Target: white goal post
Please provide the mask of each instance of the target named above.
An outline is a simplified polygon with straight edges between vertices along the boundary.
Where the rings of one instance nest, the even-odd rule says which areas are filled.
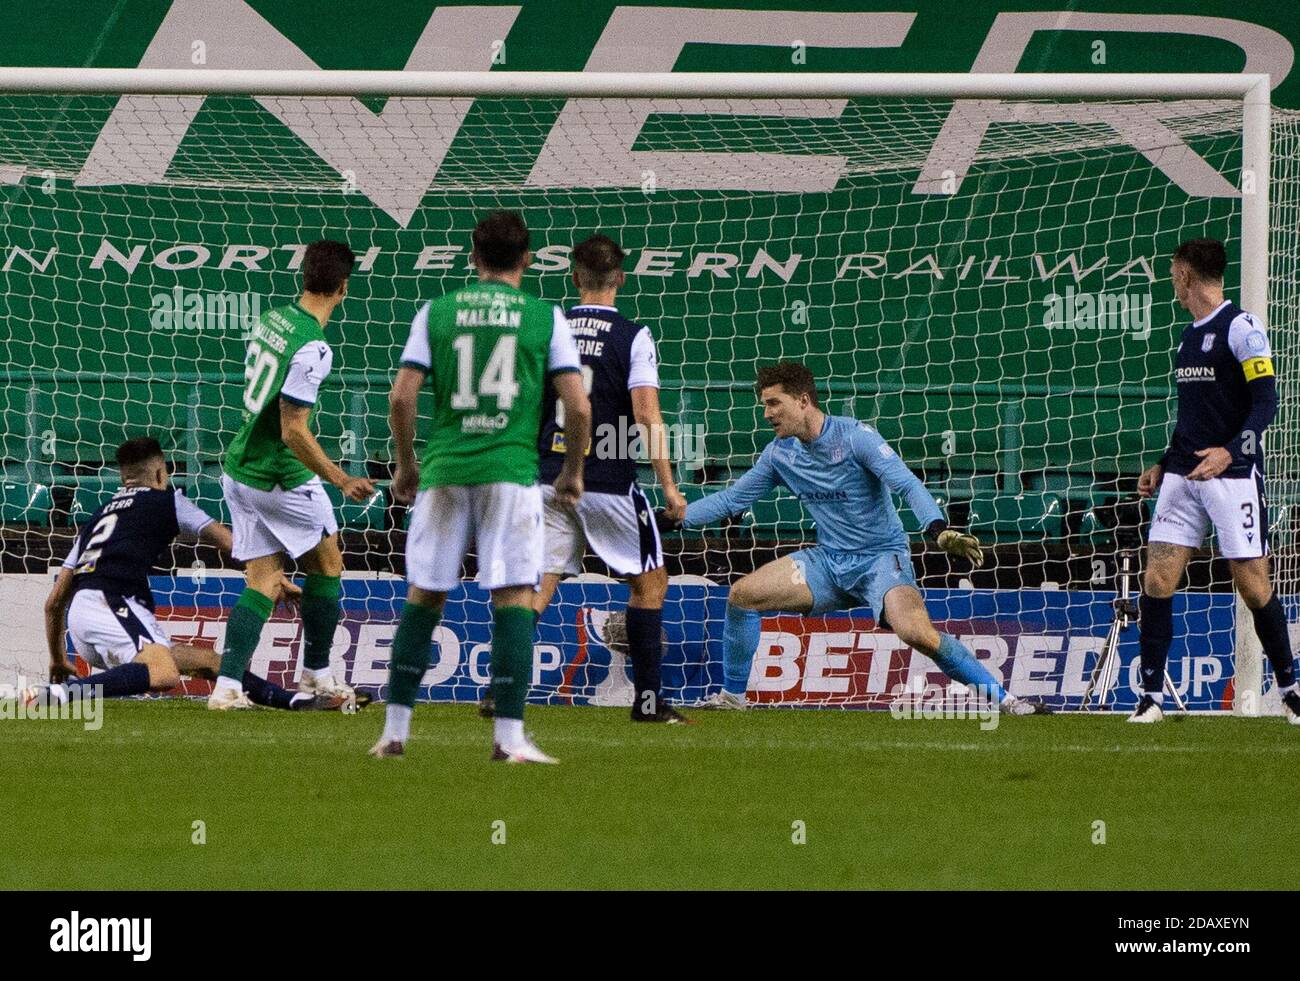
[[[1270,81],[1267,75],[1223,74],[994,74],[682,73],[336,71],[31,68],[0,68],[0,96],[42,95],[163,96],[240,96],[337,99],[364,98],[470,100],[477,98],[545,100],[681,100],[680,113],[756,115],[784,100],[953,100],[952,112],[966,111],[1002,122],[1016,120],[987,110],[999,102],[1112,101],[1123,104],[1154,100],[1204,100],[1240,104],[1240,303],[1245,309],[1270,313]],[[1242,715],[1259,715],[1263,685],[1262,655],[1247,608],[1237,599],[1233,712]],[[1159,119],[1124,113],[1095,119],[1129,126],[1124,135],[1154,165],[1178,167],[1175,156],[1187,147],[1162,144],[1163,123]],[[939,180],[932,159],[922,163],[920,183]],[[974,159],[985,129],[978,129],[969,148]],[[4,183],[17,183],[22,175],[10,167]],[[1275,334],[1275,350],[1292,340]]]

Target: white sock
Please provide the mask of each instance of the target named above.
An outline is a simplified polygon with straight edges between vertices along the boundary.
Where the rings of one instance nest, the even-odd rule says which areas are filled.
[[[497,744],[504,748],[513,747],[524,741],[523,720],[497,717],[494,721],[494,738]]]
[[[408,739],[413,708],[390,702],[386,705],[385,725],[382,738],[386,740],[393,740],[405,743]]]
[[[243,691],[242,681],[236,680],[223,675],[218,677],[215,683],[215,691],[230,690],[241,692]]]
[[[321,669],[313,669],[305,668],[303,673],[315,680],[319,680],[330,676],[332,669],[328,666]]]
[[[1146,692],[1145,694],[1152,698],[1156,705],[1162,705],[1164,696],[1163,692]]]
[[[1300,691],[1300,683],[1294,683],[1289,686],[1280,689],[1279,694],[1283,697],[1288,694]]]

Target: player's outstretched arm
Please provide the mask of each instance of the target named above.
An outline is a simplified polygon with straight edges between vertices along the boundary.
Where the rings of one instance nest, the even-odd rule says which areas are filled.
[[[557,499],[562,505],[575,506],[583,492],[583,468],[586,450],[590,442],[591,426],[591,408],[579,371],[564,370],[553,374],[552,381],[559,399],[564,408],[566,451],[561,471],[554,484]]]
[[[73,569],[65,565],[60,571],[44,605],[45,630],[50,661],[49,678],[51,683],[62,682],[75,672],[67,658],[65,634],[66,612],[72,595]]]
[[[678,488],[673,475],[666,432],[660,405],[658,388],[651,386],[639,386],[630,390],[635,421],[643,428],[647,436],[648,457],[664,494],[665,516],[670,522],[682,522],[688,505],[685,498]]]
[[[728,488],[705,496],[688,505],[682,525],[686,527],[703,527],[744,511],[756,501],[767,494],[780,481],[771,460],[772,448],[770,443],[751,469]]]
[[[975,536],[948,528],[940,507],[923,483],[874,429],[859,424],[852,438],[854,456],[860,465],[872,472],[893,492],[904,498],[929,537],[947,553],[968,560],[977,568],[983,565],[982,545]]]
[[[389,394],[389,420],[395,456],[395,467],[392,491],[399,503],[410,504],[414,499],[418,489],[419,475],[414,446],[416,414],[419,393],[426,379],[425,371],[422,367],[404,364],[399,369]]]
[[[1161,461],[1143,471],[1138,480],[1137,489],[1140,497],[1147,498],[1154,496],[1161,482],[1163,475],[1163,466],[1164,456]]]
[[[307,467],[323,479],[339,488],[347,498],[358,502],[366,500],[374,494],[374,486],[368,478],[350,476],[330,459],[310,430],[308,422],[311,406],[299,404],[287,399],[280,400],[281,439],[294,455]]]

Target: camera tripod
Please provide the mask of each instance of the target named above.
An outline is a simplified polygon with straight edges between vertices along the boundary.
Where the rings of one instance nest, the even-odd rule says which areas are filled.
[[[1082,709],[1090,710],[1089,702],[1095,691],[1097,697],[1096,708],[1102,709],[1116,681],[1120,666],[1119,647],[1121,635],[1138,618],[1138,604],[1134,596],[1134,583],[1136,576],[1136,549],[1122,548],[1118,550],[1117,587],[1117,597],[1112,603],[1115,614],[1100,651],[1082,700]],[[1166,669],[1163,681],[1165,691],[1170,694],[1179,711],[1187,711]]]

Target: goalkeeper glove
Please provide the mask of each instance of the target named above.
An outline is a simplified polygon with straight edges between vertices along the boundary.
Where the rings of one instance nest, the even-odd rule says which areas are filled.
[[[656,508],[654,511],[654,520],[657,528],[661,534],[680,532],[682,526],[681,522],[670,519],[667,515],[665,508]]]
[[[945,521],[937,520],[929,525],[926,532],[928,537],[935,541],[941,549],[951,555],[969,560],[976,569],[982,567],[984,559],[982,545],[975,536],[948,528]]]

